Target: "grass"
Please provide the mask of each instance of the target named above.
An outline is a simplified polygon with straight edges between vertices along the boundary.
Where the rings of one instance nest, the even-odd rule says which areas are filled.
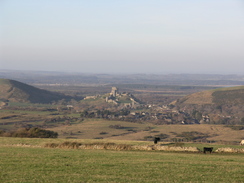
[[[170,153],[155,151],[124,151],[102,150],[65,149],[54,148],[30,147],[7,146],[5,145],[20,142],[39,145],[48,142],[59,142],[65,139],[29,139],[7,138],[0,138],[0,182],[6,183],[21,182],[71,182],[149,182],[201,182],[219,182],[238,183],[243,182],[244,154],[221,154],[215,153],[211,154],[193,153]],[[130,143],[139,143],[131,141]]]

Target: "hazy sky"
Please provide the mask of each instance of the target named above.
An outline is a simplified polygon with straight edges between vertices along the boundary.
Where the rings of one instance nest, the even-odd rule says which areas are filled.
[[[59,71],[74,71],[90,73],[154,73],[158,74],[177,73],[206,73],[229,74],[244,74],[244,0],[238,0],[112,0],[0,0],[0,69]]]

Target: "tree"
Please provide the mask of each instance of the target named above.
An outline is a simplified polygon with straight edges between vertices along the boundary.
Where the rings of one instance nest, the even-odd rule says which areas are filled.
[[[85,111],[81,112],[80,117],[87,117],[89,113],[88,112],[87,110],[83,110]]]
[[[199,122],[202,118],[202,113],[196,110],[193,110],[192,115],[192,117],[198,120]]]
[[[242,117],[240,123],[242,125],[244,125],[244,117]]]

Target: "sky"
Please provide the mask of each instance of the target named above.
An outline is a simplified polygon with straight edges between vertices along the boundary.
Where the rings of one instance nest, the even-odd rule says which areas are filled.
[[[171,74],[185,73],[202,74],[244,74],[244,0],[141,0],[40,0],[0,0],[0,69],[17,70],[62,71],[89,73],[126,73]]]

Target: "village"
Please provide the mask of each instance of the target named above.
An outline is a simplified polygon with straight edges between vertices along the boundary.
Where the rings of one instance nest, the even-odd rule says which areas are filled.
[[[210,119],[208,115],[195,116],[193,116],[185,112],[173,109],[171,105],[166,105],[144,104],[142,103],[131,94],[126,92],[120,93],[117,87],[112,87],[111,92],[105,96],[105,103],[109,103],[115,106],[111,109],[93,109],[85,110],[81,111],[81,117],[88,118],[101,118],[113,120],[121,120],[125,121],[136,122],[149,121],[155,124],[161,125],[162,124],[180,124],[184,125],[189,124],[196,124],[209,123]],[[94,96],[88,96],[83,99],[85,100],[92,100],[99,99],[100,95]]]

